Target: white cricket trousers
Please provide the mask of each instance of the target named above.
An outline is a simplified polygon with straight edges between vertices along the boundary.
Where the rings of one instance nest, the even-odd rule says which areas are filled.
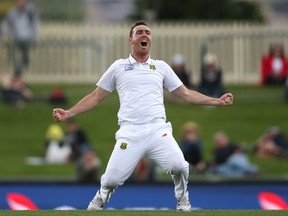
[[[181,198],[187,190],[189,171],[189,164],[185,160],[182,151],[172,135],[172,127],[170,122],[166,123],[164,120],[154,123],[140,125],[128,124],[121,125],[120,129],[117,131],[115,136],[117,141],[108,163],[106,170],[101,179],[100,193],[105,205],[108,202],[115,189],[126,181],[133,172],[139,160],[146,156],[162,167],[167,173],[171,175],[175,185],[175,196],[178,201]]]

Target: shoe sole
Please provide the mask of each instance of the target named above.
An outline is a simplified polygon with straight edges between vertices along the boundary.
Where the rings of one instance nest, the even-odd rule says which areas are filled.
[[[191,212],[193,210],[191,209],[187,211],[182,209],[176,209],[176,212]]]

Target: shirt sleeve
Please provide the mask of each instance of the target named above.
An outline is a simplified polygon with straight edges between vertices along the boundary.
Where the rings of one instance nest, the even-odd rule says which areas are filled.
[[[164,87],[170,92],[174,91],[176,89],[182,85],[183,84],[182,82],[175,73],[169,65],[163,61],[162,61],[164,69],[165,74],[164,81]]]
[[[98,81],[96,85],[102,88],[107,91],[112,92],[115,88],[115,75],[117,68],[117,61],[115,61],[107,70],[102,76],[99,81]]]

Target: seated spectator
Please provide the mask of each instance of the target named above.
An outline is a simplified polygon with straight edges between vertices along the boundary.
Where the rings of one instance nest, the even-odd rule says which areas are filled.
[[[261,64],[261,84],[264,85],[275,85],[284,84],[287,74],[288,69],[288,65],[284,52],[283,47],[278,42],[270,46],[269,54],[266,55],[262,57]]]
[[[288,150],[288,144],[283,134],[279,128],[275,126],[270,128],[257,140],[256,145],[256,155],[262,158],[277,157],[287,156]]]
[[[217,64],[217,59],[215,55],[210,53],[208,53],[204,56],[203,61],[203,63],[201,69],[201,78],[199,87],[199,91],[204,94],[213,97],[220,97],[223,95],[224,91],[222,84],[222,71],[221,67]]]
[[[259,171],[257,165],[251,164],[247,156],[239,145],[231,142],[227,136],[224,132],[217,132],[214,136],[214,141],[215,145],[214,156],[213,169],[215,173],[227,176],[234,177],[241,177],[249,175],[253,175],[258,174]]]
[[[67,129],[68,131],[65,138],[65,142],[69,144],[71,148],[71,153],[69,156],[69,161],[76,163],[76,169],[77,177],[79,182],[94,182],[98,180],[99,174],[99,169],[101,165],[101,162],[89,142],[83,130],[79,128],[79,127],[75,120],[69,119],[67,122]]]
[[[190,74],[192,74],[188,72],[186,68],[186,64],[184,56],[181,54],[175,54],[172,58],[171,67],[176,74],[183,83],[187,88],[192,89],[192,83],[190,81]]]
[[[139,161],[134,171],[131,179],[132,181],[141,182],[153,182],[155,179],[155,166],[154,162],[149,159],[150,158],[145,157]]]
[[[46,138],[45,153],[44,160],[46,163],[53,164],[61,164],[66,163],[68,162],[68,158],[71,152],[71,150],[70,145],[67,145],[64,141],[64,133],[61,127],[57,124],[51,124],[47,130],[46,134]]]
[[[66,94],[65,94],[63,89],[59,87],[54,87],[50,95],[48,101],[49,99],[50,104],[55,105],[62,105],[67,103],[67,99]]]
[[[65,141],[67,144],[68,142],[71,147],[71,151],[72,149],[69,159],[69,161],[73,162],[74,161],[78,161],[82,155],[84,153],[92,148],[90,144],[87,139],[85,132],[81,129],[80,129],[78,125],[74,119],[70,119],[66,122],[67,126],[67,133],[65,137]]]
[[[189,163],[190,171],[202,172],[205,171],[206,165],[204,161],[203,162],[202,149],[202,141],[200,137],[200,129],[198,125],[194,122],[189,121],[184,124],[181,129],[181,138],[180,143],[179,143],[181,147],[186,161]]]
[[[32,93],[23,81],[20,75],[15,75],[11,76],[7,75],[8,76],[4,76],[2,84],[2,94],[3,102],[9,104],[9,105],[13,105],[17,107],[23,107],[27,101],[31,101],[33,99],[33,95]]]
[[[91,149],[89,149],[84,153],[80,159],[77,164],[77,174],[76,172],[77,177],[77,181],[81,183],[92,183],[99,180],[99,169],[101,165],[101,162],[99,158],[97,157],[95,152]]]

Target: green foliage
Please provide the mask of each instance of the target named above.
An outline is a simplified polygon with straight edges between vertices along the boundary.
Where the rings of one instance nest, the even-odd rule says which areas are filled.
[[[156,19],[158,20],[185,21],[183,20],[210,21],[263,21],[263,16],[257,4],[250,2],[239,1],[225,0],[218,1],[212,0],[190,1],[180,0],[181,1],[165,0],[135,0],[136,9],[135,13],[131,14],[130,18],[135,19],[141,19],[145,18],[144,13],[148,10],[152,11],[156,13]]]
[[[84,17],[84,11],[83,4],[82,0],[48,0],[50,1],[44,0],[32,0],[37,10],[42,21],[63,21],[68,22],[83,21]]]
[[[41,20],[42,21],[63,21],[68,22],[83,21],[85,14],[85,13],[82,0],[48,0],[50,1],[44,0],[30,0],[34,5],[38,13]],[[0,3],[0,21],[6,16],[9,10],[14,4],[15,0],[1,0]]]
[[[13,5],[14,4],[14,0],[1,0],[0,3],[0,23],[2,18],[3,20],[4,16],[5,18],[9,10]]]

